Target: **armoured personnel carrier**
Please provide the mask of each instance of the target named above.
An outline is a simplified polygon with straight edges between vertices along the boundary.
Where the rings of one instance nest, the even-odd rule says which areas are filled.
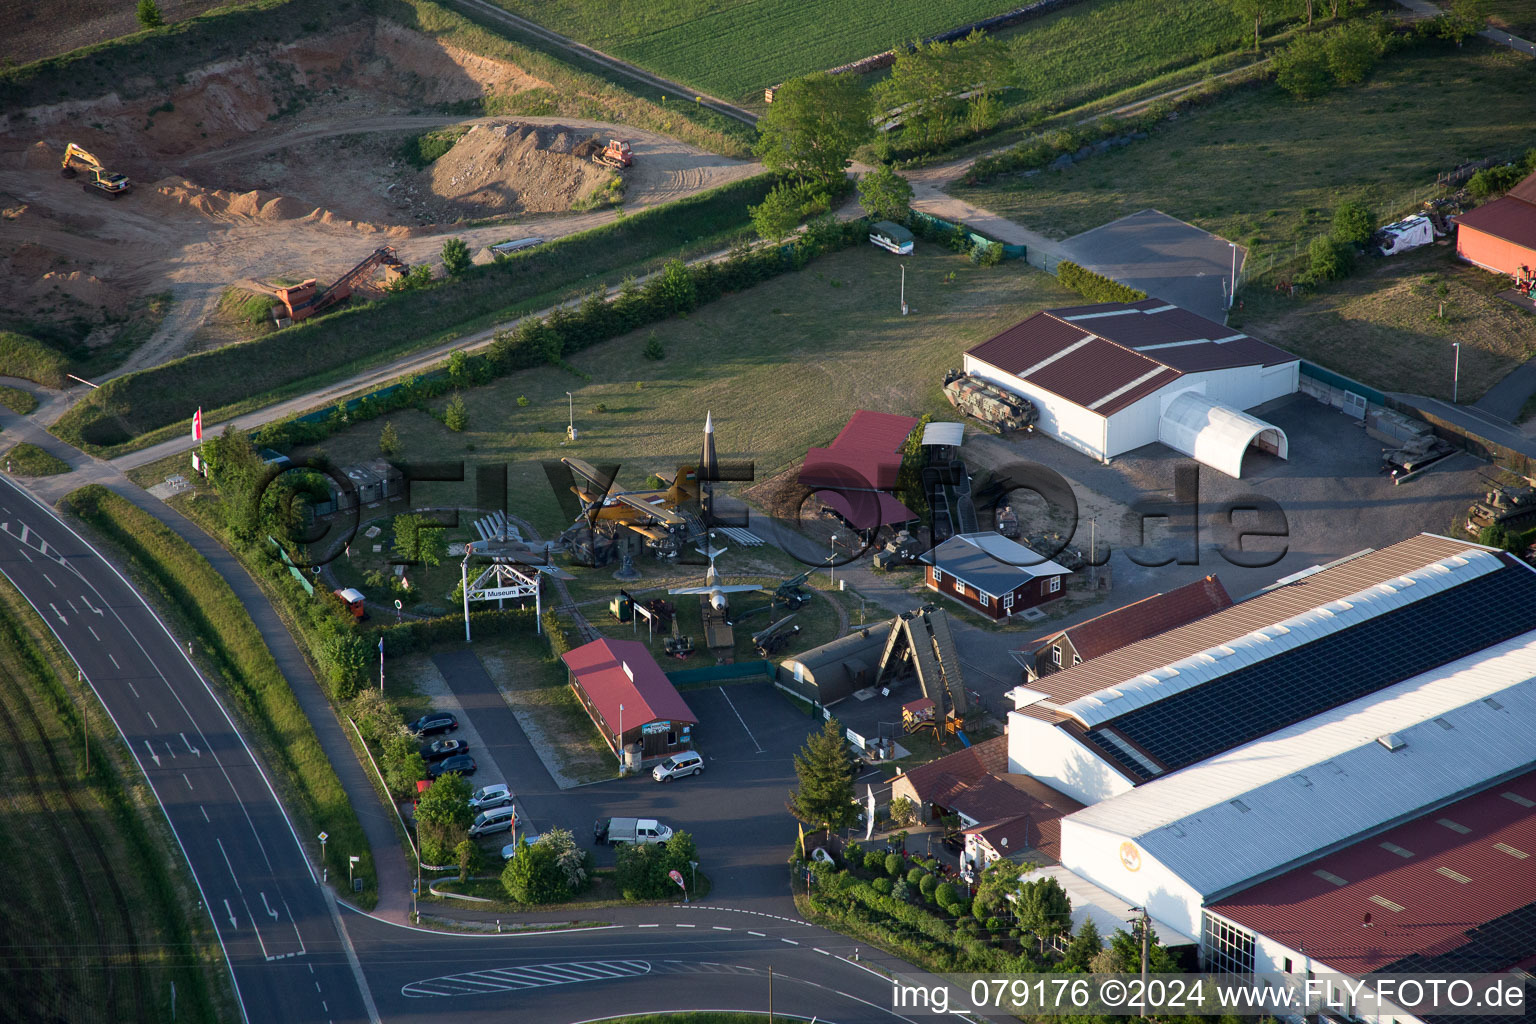
[[[944,391],[950,403],[963,413],[1006,432],[1031,428],[1038,418],[1038,413],[1033,403],[994,384],[958,370],[952,370],[945,376]]]

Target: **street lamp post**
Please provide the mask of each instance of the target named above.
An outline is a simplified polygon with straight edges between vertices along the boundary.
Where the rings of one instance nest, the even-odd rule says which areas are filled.
[[[568,439],[574,441],[577,437],[577,433],[574,427],[574,401],[572,392],[567,391],[568,401]]]
[[[619,706],[619,733],[617,739],[620,773],[621,775],[625,773],[624,748],[624,737],[623,720],[624,706],[621,702]]]
[[[837,536],[835,533],[831,535],[831,552],[829,556],[829,584],[835,585],[835,563]]]
[[[907,315],[908,309],[905,299],[904,287],[905,273],[905,265],[901,264],[901,310],[903,315]]]
[[[322,831],[318,836],[319,841],[322,849],[322,858],[323,882],[328,881],[328,868],[325,862],[325,848],[328,838],[328,834]]]
[[[1453,343],[1455,358],[1453,373],[1453,404],[1457,404],[1459,391],[1459,355],[1460,343]]]
[[[360,856],[352,855],[349,858],[349,890],[353,888],[353,874],[356,864],[360,862]]]
[[[1232,259],[1231,280],[1228,298],[1228,308],[1230,309],[1235,302],[1236,272],[1236,264],[1237,246],[1235,242],[1229,242],[1229,246],[1232,251]]]

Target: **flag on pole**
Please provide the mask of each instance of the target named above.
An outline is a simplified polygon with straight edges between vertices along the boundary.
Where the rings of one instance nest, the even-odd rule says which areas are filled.
[[[870,840],[874,826],[876,806],[874,792],[873,794],[872,784],[867,784],[867,791],[866,842]]]
[[[194,441],[202,442],[203,438],[203,432],[202,411],[200,406],[194,414],[192,425],[192,437]]]
[[[382,636],[381,636],[378,643],[378,651],[382,656],[384,652],[384,642]]]
[[[799,827],[799,846],[802,857],[806,855],[804,827],[803,823],[798,823]]]

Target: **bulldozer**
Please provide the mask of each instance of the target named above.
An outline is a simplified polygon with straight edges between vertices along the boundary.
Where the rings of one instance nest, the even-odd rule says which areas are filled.
[[[86,192],[95,190],[114,200],[129,190],[131,182],[125,175],[106,170],[97,158],[71,141],[67,147],[61,164],[61,176],[71,180],[83,169],[91,178],[84,186]]]
[[[404,274],[408,268],[397,257],[394,247],[384,246],[376,250],[326,289],[318,289],[316,279],[309,279],[296,286],[274,288],[273,292],[282,304],[288,322],[297,322],[311,317],[348,298],[356,286],[369,280],[380,266],[386,268],[386,274],[392,279]],[[279,322],[279,326],[286,326],[278,309],[274,307],[274,316]]]
[[[631,146],[627,140],[609,139],[605,148],[593,154],[592,158],[594,162],[612,168],[622,170],[630,168],[633,162],[633,156]]]

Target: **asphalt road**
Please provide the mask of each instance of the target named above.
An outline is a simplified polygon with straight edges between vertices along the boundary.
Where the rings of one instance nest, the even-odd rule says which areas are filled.
[[[322,886],[268,780],[231,719],[176,638],[121,575],[67,525],[8,479],[0,482],[0,571],[18,588],[59,639],[98,696],[153,789],[188,862],[232,972],[245,1020],[258,1022],[365,1022],[376,1019],[332,899]]]

